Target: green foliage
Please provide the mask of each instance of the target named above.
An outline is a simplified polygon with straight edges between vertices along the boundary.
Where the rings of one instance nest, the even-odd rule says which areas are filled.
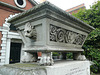
[[[57,52],[53,52],[53,56],[59,56],[59,53]]]
[[[71,52],[67,53],[67,59],[73,59],[73,54],[74,53]]]
[[[91,74],[91,75],[95,75],[92,71]]]
[[[95,3],[91,6],[91,8],[90,9],[86,9],[82,10],[82,9],[77,12],[79,13],[75,13],[71,14],[73,15],[86,23],[94,27],[96,29],[92,31],[87,38],[87,39],[84,45],[83,46],[84,50],[85,49],[84,53],[88,59],[94,62],[95,63],[92,67],[91,65],[91,70],[94,72],[100,72],[100,1],[99,1]]]

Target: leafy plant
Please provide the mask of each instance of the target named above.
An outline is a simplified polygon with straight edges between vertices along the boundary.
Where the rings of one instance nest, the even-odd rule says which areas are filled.
[[[92,26],[96,29],[92,31],[87,38],[87,39],[84,45],[83,44],[84,51],[85,49],[84,53],[88,59],[94,62],[96,64],[91,66],[91,71],[96,72],[100,72],[100,1],[98,1],[94,3],[90,8],[91,9],[83,9],[85,10],[82,9],[77,12],[79,13],[75,13],[71,14],[83,21],[91,26]]]
[[[53,52],[53,56],[59,56],[59,53],[57,52]]]
[[[73,59],[73,54],[74,53],[71,52],[67,53],[67,59]]]
[[[95,75],[92,71],[91,74],[91,75]]]

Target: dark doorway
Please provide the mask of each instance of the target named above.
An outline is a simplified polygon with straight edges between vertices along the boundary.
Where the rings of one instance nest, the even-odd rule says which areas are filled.
[[[20,62],[20,58],[21,48],[21,43],[11,43],[10,52],[10,63],[16,63]]]

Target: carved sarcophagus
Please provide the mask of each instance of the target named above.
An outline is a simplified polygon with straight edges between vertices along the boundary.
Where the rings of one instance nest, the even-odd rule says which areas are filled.
[[[25,45],[26,46],[22,49],[27,52],[32,52],[36,51],[37,53],[38,51],[45,52],[60,51],[71,51],[75,52],[79,51],[83,51],[83,49],[81,48],[84,43],[85,40],[88,35],[94,28],[85,23],[78,19],[74,17],[68,13],[60,9],[52,4],[48,2],[44,2],[44,3],[38,5],[33,8],[18,15],[8,21],[9,22],[16,27],[16,28],[21,36],[23,41]]]

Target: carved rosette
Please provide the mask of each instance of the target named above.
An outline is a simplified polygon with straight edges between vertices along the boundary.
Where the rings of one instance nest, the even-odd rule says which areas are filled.
[[[86,36],[72,31],[59,27],[58,26],[50,25],[50,41],[57,42],[59,42],[71,44],[82,45],[86,37]]]
[[[50,28],[50,41],[58,42],[57,41],[57,32],[56,34],[57,28],[51,25]]]
[[[64,36],[65,32],[63,29],[57,29],[58,34],[57,35],[57,40],[60,42],[65,42]]]

